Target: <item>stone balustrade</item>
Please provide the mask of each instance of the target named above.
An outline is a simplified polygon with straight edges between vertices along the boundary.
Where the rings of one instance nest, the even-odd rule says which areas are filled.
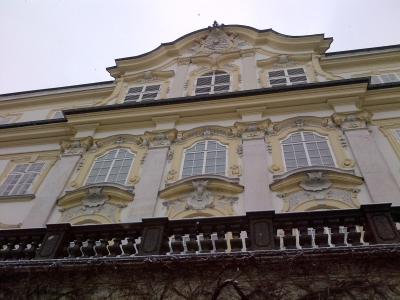
[[[198,218],[173,220],[166,218],[153,218],[143,219],[142,222],[71,226],[69,223],[49,224],[44,228],[0,230],[0,261],[102,258],[146,257],[152,255],[192,255],[212,253],[243,252],[262,250],[292,250],[341,247],[365,247],[376,244],[400,244],[400,236],[395,224],[400,222],[400,207],[391,207],[391,204],[368,204],[356,209],[327,210],[289,213],[276,213],[272,211],[262,211],[250,212],[242,216]]]

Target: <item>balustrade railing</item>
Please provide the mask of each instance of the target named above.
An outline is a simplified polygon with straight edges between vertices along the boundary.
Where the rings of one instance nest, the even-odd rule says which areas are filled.
[[[219,253],[264,250],[279,250],[366,246],[370,244],[393,244],[400,243],[399,230],[395,227],[400,221],[400,207],[393,207],[389,204],[369,204],[357,209],[316,211],[289,213],[277,213],[270,211],[249,212],[244,216],[219,217],[172,220],[165,218],[153,218],[145,219],[141,222],[97,225],[88,225],[72,226],[68,223],[50,224],[43,228],[0,230],[0,261],[19,260],[31,260],[99,258],[114,258],[135,256],[139,257],[151,255],[190,255],[206,253]]]

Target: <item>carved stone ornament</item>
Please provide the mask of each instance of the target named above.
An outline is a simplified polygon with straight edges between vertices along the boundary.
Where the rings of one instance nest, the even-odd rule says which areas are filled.
[[[356,113],[348,114],[344,114],[336,113],[331,116],[332,121],[343,130],[348,130],[355,129],[366,128],[367,126],[371,121],[373,114],[367,111],[361,111]]]
[[[251,123],[235,122],[234,126],[235,126],[237,133],[238,136],[240,136],[245,139],[259,138],[263,138],[265,136],[265,132],[268,130],[269,124],[271,123],[271,119],[267,119],[260,122],[255,123]]]
[[[313,172],[311,173],[307,173],[308,175],[308,179],[305,179],[301,181],[299,185],[305,190],[308,191],[320,191],[326,189],[328,189],[332,184],[331,180],[328,177],[324,176],[322,172]]]
[[[269,134],[276,134],[283,130],[288,128],[292,128],[297,127],[299,131],[300,130],[304,130],[304,126],[317,126],[322,127],[326,129],[331,129],[335,127],[335,125],[330,122],[329,118],[308,117],[305,117],[301,118],[291,118],[275,124],[274,126],[269,128],[268,131]]]
[[[271,190],[277,192],[277,196],[283,199],[283,211],[292,211],[298,205],[311,205],[323,207],[352,208],[360,205],[357,196],[360,190],[358,186],[363,184],[363,179],[355,175],[350,172],[335,168],[331,168],[328,170],[317,170],[305,173],[301,171],[296,172],[289,175],[280,176],[274,178],[280,178],[270,185]]]
[[[273,66],[276,67],[285,67],[294,66],[297,64],[292,61],[288,61],[287,57],[289,56],[287,55],[283,55],[279,56],[279,62],[274,64]]]
[[[109,198],[107,195],[103,194],[101,190],[103,188],[99,187],[91,187],[93,188],[89,188],[86,192],[86,194],[82,199],[83,206],[88,207],[95,207],[103,205]]]
[[[63,155],[82,154],[83,154],[90,149],[89,148],[93,145],[93,138],[89,136],[80,140],[69,141],[67,140],[62,140],[59,144],[61,148],[61,152]]]
[[[184,142],[189,139],[197,137],[201,137],[205,139],[208,139],[215,135],[221,135],[229,138],[230,137],[235,137],[235,136],[230,128],[228,128],[220,126],[204,126],[196,128],[190,130],[183,133],[179,136],[176,138],[177,142]]]
[[[59,210],[62,214],[59,222],[74,222],[74,219],[89,220],[96,220],[96,215],[98,222],[120,222],[120,214],[123,208],[127,207],[127,204],[133,200],[134,196],[132,189],[118,184],[110,183],[105,183],[101,185],[96,184],[87,186],[71,191],[67,191],[66,195],[65,195],[57,201],[58,206],[60,207]]]
[[[160,197],[167,200],[162,202],[163,206],[167,208],[167,215],[170,217],[174,217],[177,211],[185,211],[190,210],[201,211],[207,209],[216,209],[224,207],[225,211],[228,209],[230,214],[234,214],[234,204],[239,200],[237,194],[243,192],[243,187],[235,183],[219,179],[224,177],[216,175],[206,176],[208,175],[198,175],[194,180],[190,180],[190,178],[183,179],[159,192]]]
[[[163,132],[150,132],[146,131],[144,134],[143,143],[142,141],[141,146],[155,147],[170,146],[176,139],[178,130],[177,132],[176,128],[171,130]]]
[[[135,144],[138,146],[143,142],[142,138],[138,136],[131,135],[125,134],[127,135],[118,135],[112,136],[95,141],[94,145],[92,146],[90,150],[92,151],[96,151],[103,147],[110,145],[116,144],[119,148],[120,147],[125,143],[131,144]]]
[[[213,25],[208,27],[211,32],[205,37],[197,38],[194,44],[186,51],[191,54],[201,55],[203,54],[223,52],[234,50],[238,50],[241,48],[251,46],[246,40],[238,38],[238,33],[234,32],[229,36],[224,32],[223,28],[224,24],[218,24],[215,20]]]

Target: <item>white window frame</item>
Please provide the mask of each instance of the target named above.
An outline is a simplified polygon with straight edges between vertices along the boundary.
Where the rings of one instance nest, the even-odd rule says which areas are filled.
[[[133,155],[131,165],[130,163],[129,169],[124,180],[124,183],[119,183],[120,184],[126,184],[126,182],[128,178],[132,168],[134,162],[136,157],[136,154],[131,151],[130,149],[126,148],[119,148],[117,149],[112,149],[108,151],[94,160],[90,170],[85,181],[85,185],[101,183],[108,182],[114,183],[118,183],[117,181],[109,181],[109,177],[114,174],[110,174],[117,161],[123,160],[126,158],[118,158],[118,154],[123,150],[127,150],[128,152],[129,153]],[[93,173],[94,167],[96,163],[97,162],[101,162],[99,161],[103,162],[102,167],[105,161],[111,161],[111,163],[106,174],[104,175],[106,176],[105,180],[100,181],[96,181],[99,175],[100,174],[96,174],[95,181],[93,182],[88,182],[89,178]],[[107,155],[112,151],[116,151],[113,158],[111,159],[106,159]],[[100,168],[99,170],[106,169],[101,167]],[[120,173],[118,173],[117,176],[118,177]]]
[[[33,163],[28,163],[18,164],[14,166],[14,167],[6,177],[0,186],[0,196],[17,195],[24,195],[28,193],[45,168],[47,162],[35,162]],[[28,185],[21,193],[22,186],[18,187],[19,185]],[[13,186],[6,195],[5,192],[9,186]],[[39,170],[35,170],[38,166]],[[15,190],[17,186],[19,190]],[[24,165],[26,167],[24,170]],[[19,177],[16,179],[17,175]]]
[[[54,113],[52,115],[51,119],[55,119],[64,118],[64,116],[61,110],[59,111],[54,111]]]
[[[308,151],[309,151],[306,146],[307,143],[318,142],[322,142],[322,140],[320,141],[305,141],[304,134],[306,132],[312,133],[322,138],[324,138],[327,143],[334,166],[332,167],[337,167],[337,163],[328,137],[321,135],[313,131],[298,131],[292,133],[288,135],[283,139],[280,142],[281,153],[286,171],[291,171],[299,168],[306,167],[329,166],[324,164],[318,165],[312,165],[311,163],[311,159]],[[286,144],[302,144],[306,157],[308,165],[299,167],[292,168],[288,170],[286,163],[285,153],[283,149],[283,145],[287,145],[282,143],[296,133],[300,133],[301,135],[302,140],[298,142],[294,142],[288,143]],[[296,164],[297,166],[297,158],[295,158]]]
[[[285,86],[303,84],[309,83],[309,79],[307,75],[307,73],[304,67],[301,67],[297,68],[291,68],[283,69],[271,70],[266,72],[266,76],[270,87]],[[290,78],[296,78],[298,77],[305,77],[306,81],[303,80],[298,82],[291,82]],[[303,70],[303,74],[289,74],[289,71],[294,70],[298,70],[296,69],[301,69]],[[276,76],[270,77],[270,73],[274,73],[277,72],[283,72],[283,76]],[[273,84],[272,85],[271,80],[281,80],[281,81],[285,80],[285,82]]]
[[[207,158],[207,153],[213,151],[208,149],[208,143],[211,142],[215,142],[219,145],[225,148],[225,166],[224,175],[222,176],[227,176],[228,158],[228,152],[229,148],[228,146],[223,144],[216,140],[202,140],[204,141],[199,141],[195,143],[189,147],[185,149],[184,149],[182,161],[180,170],[180,174],[181,174],[180,178],[187,178],[193,176],[208,174],[213,175],[217,175],[217,173],[205,173],[206,162]],[[187,175],[183,175],[183,171],[185,162],[186,154],[189,153],[203,153],[203,159],[202,170],[201,174],[195,174]],[[195,152],[188,152],[188,150],[194,147],[201,142],[205,142],[205,148],[206,149]]]
[[[196,78],[196,83],[194,87],[193,94],[194,96],[199,95],[215,94],[231,92],[232,88],[232,74],[222,70],[217,70],[213,71],[207,72],[201,75]],[[216,79],[219,77],[225,76],[229,74],[229,83],[216,83]],[[202,85],[198,86],[198,81],[202,79],[208,78],[211,77],[211,83],[209,84]],[[228,85],[230,85],[229,86],[228,90],[216,91],[215,90],[216,87],[220,87]],[[201,89],[210,88],[210,92],[202,92],[196,93],[196,89],[199,89],[197,88]],[[216,72],[221,72],[221,74],[216,74]],[[207,75],[211,73],[213,74],[211,75]]]
[[[371,76],[371,84],[381,84],[395,82],[399,82],[400,80],[396,73],[389,73],[387,74],[375,75]]]
[[[160,84],[151,84],[140,86],[133,86],[129,87],[123,101],[124,103],[135,102],[149,101],[158,100],[159,94],[161,90],[162,86],[161,82]],[[155,97],[147,98],[145,97],[151,94],[155,94],[156,93]],[[133,96],[138,96],[137,98],[133,99],[128,99],[127,101],[127,97],[135,97]],[[153,90],[153,89],[158,86],[158,90]]]
[[[398,142],[400,143],[400,129],[393,129],[392,131]]]

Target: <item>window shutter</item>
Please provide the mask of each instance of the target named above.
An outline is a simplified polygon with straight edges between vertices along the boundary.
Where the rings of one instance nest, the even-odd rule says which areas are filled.
[[[147,100],[153,100],[156,98],[161,87],[161,85],[147,85],[149,86],[145,86],[133,87],[129,88],[127,95],[125,97],[124,102],[136,101]]]
[[[294,69],[288,69],[287,71],[289,76],[300,75],[305,75],[304,69],[302,68],[298,68]]]
[[[211,85],[212,81],[212,77],[201,77],[197,79],[197,82],[196,86],[198,86]]]
[[[223,75],[217,76],[215,78],[215,84],[223,84],[230,83],[230,76],[228,73],[227,75]]]
[[[268,72],[268,74],[269,78],[282,77],[286,76],[285,75],[284,71],[283,70],[280,70],[276,71],[272,71]]]

